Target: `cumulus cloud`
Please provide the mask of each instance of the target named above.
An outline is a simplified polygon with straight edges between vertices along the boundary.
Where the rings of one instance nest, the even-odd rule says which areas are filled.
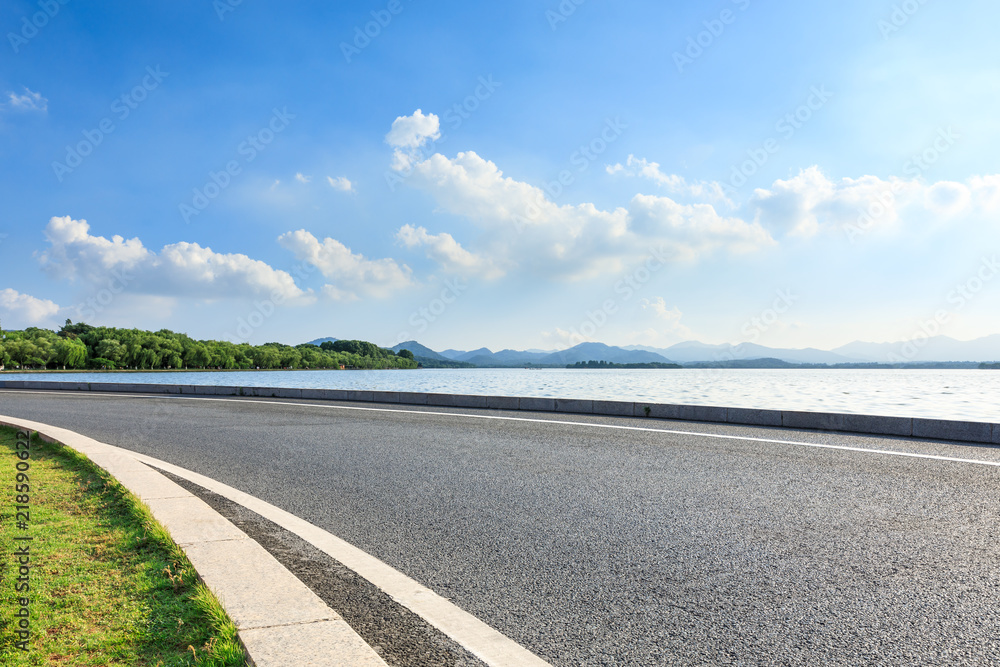
[[[84,220],[74,220],[69,216],[51,218],[43,233],[50,245],[39,257],[43,269],[54,277],[74,280],[78,278],[88,282],[101,282],[113,270],[129,270],[152,263],[153,254],[145,248],[137,237],[127,240],[116,234],[110,239],[89,234],[90,225]]]
[[[295,174],[295,179],[301,183],[306,184],[311,181],[311,177],[306,176],[300,172]]]
[[[405,224],[397,233],[396,238],[408,248],[423,247],[428,257],[437,262],[445,271],[469,276],[478,275],[490,280],[504,276],[504,271],[495,266],[492,260],[470,252],[463,248],[450,234],[442,233],[435,235],[429,234],[424,227],[415,227]]]
[[[683,314],[676,306],[668,309],[664,297],[658,297],[654,299],[643,298],[640,303],[642,309],[652,312],[657,320],[657,326],[652,328],[656,333],[658,339],[662,340],[663,335],[670,339],[690,340],[697,337],[693,331],[681,322]]]
[[[424,115],[421,109],[417,109],[411,116],[401,116],[396,118],[392,124],[391,128],[385,139],[388,144],[396,148],[406,148],[411,149],[420,147],[429,139],[433,141],[440,138],[440,125],[438,116],[432,113]]]
[[[735,253],[750,252],[774,243],[768,232],[756,223],[749,223],[737,217],[726,217],[721,215],[709,204],[682,205],[669,198],[641,194],[635,196],[630,205],[630,228],[645,238],[655,238],[689,260],[695,260],[708,253],[723,248]]]
[[[974,206],[987,213],[993,213],[1000,210],[1000,175],[988,175],[984,176],[974,176],[969,179],[969,185],[974,197]]]
[[[100,286],[114,279],[126,286],[129,292],[172,297],[181,296],[206,299],[223,298],[257,298],[278,295],[288,303],[307,303],[313,300],[311,293],[301,290],[287,272],[274,269],[264,262],[252,259],[245,255],[217,253],[196,243],[181,242],[165,245],[158,254],[146,249],[138,238],[126,240],[117,235],[109,239],[89,234],[89,223],[66,216],[52,218],[44,231],[50,246],[38,257],[44,271],[55,277],[81,281]]]
[[[926,183],[922,180],[893,177],[884,179],[874,176],[831,180],[815,165],[787,180],[777,180],[772,186],[755,190],[749,205],[755,212],[755,219],[771,231],[792,236],[811,237],[824,231],[881,228],[890,228],[904,221],[909,225],[925,224],[942,217],[994,213],[1000,206],[1000,175],[974,176],[965,183],[945,181]]]
[[[744,251],[772,243],[771,236],[757,224],[719,215],[710,204],[681,205],[666,197],[637,195],[627,207],[605,210],[590,203],[558,205],[548,199],[541,188],[504,176],[495,164],[470,151],[460,153],[452,160],[438,153],[412,166],[407,182],[432,194],[442,210],[466,218],[482,231],[475,252],[487,256],[498,266],[526,266],[539,273],[573,279],[619,270],[647,255],[651,246],[666,247],[685,259],[699,259],[704,253],[717,249]]]
[[[13,91],[8,91],[8,106],[15,111],[26,112],[36,112],[43,113],[47,112],[47,106],[48,100],[43,97],[40,93],[34,92],[25,87],[23,94],[19,95]]]
[[[723,186],[717,182],[706,182],[688,183],[684,177],[673,174],[667,174],[661,171],[659,163],[637,158],[630,153],[625,164],[620,163],[605,166],[607,173],[612,175],[621,174],[649,179],[658,185],[673,193],[732,204],[726,195]]]
[[[335,282],[324,287],[324,294],[337,301],[352,301],[364,296],[383,298],[412,284],[412,270],[407,266],[398,264],[391,258],[372,260],[353,252],[341,242],[328,237],[321,242],[315,236],[303,229],[281,235],[277,240],[281,245],[292,252],[298,259],[314,266],[327,278]]]
[[[29,325],[36,325],[44,323],[57,314],[61,309],[59,305],[50,300],[41,299],[7,288],[0,291],[0,312],[11,316],[16,321],[22,321]],[[11,322],[5,316],[4,321]]]
[[[938,182],[925,189],[925,203],[928,209],[940,215],[951,217],[962,213],[968,208],[972,200],[971,190],[963,184],[955,182]]]
[[[557,349],[567,349],[589,340],[580,334],[572,331],[567,331],[557,327],[552,331],[542,331],[540,334],[546,345],[551,345]]]
[[[786,180],[776,180],[769,189],[756,189],[750,203],[762,225],[772,231],[793,236],[813,236],[825,227],[841,226],[857,220],[860,210],[864,210],[874,201],[884,201],[878,211],[881,224],[889,225],[897,221],[903,206],[908,204],[916,193],[914,184],[898,179],[888,181],[872,176],[865,176],[858,179],[846,178],[836,183],[827,178],[818,167],[814,166],[800,172],[796,177]]]
[[[395,149],[393,157],[393,168],[399,170],[407,170],[418,157],[419,151],[428,141],[435,141],[441,137],[439,117],[432,113],[424,115],[419,108],[411,116],[401,116],[396,118],[385,138],[386,142]]]
[[[355,191],[353,183],[345,177],[341,176],[335,178],[327,176],[327,181],[331,187],[337,190],[350,193]]]
[[[793,237],[807,238],[833,231],[842,233],[852,228],[895,230],[903,225],[933,225],[938,220],[1000,211],[1000,175],[980,175],[961,182],[926,183],[920,178],[863,176],[833,180],[815,165],[753,192],[749,200],[737,206],[726,197],[726,186],[717,182],[689,182],[679,175],[665,173],[659,164],[630,154],[625,162],[606,166],[607,173],[647,179],[667,191],[653,195],[640,193],[620,207],[599,207],[591,202],[556,204],[541,187],[506,176],[496,164],[469,150],[450,157],[428,150],[427,142],[440,136],[438,117],[417,110],[412,116],[398,117],[385,139],[395,150],[390,166],[410,185],[433,196],[438,211],[459,217],[473,229],[472,235],[463,229],[463,245],[444,230],[406,225],[396,235],[408,248],[421,248],[446,271],[498,275],[524,271],[547,278],[576,280],[625,270],[647,256],[652,248],[674,261],[700,262],[717,253],[750,253],[776,244],[778,239]]]

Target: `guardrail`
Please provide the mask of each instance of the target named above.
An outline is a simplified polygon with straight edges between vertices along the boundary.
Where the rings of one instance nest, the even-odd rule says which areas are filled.
[[[1000,445],[1000,424],[995,423],[837,413],[776,410],[595,400],[358,390],[158,384],[100,383],[50,381],[0,381],[0,388],[19,389],[167,394],[198,396],[237,396],[398,404],[431,406],[564,413],[647,418],[858,433],[870,435],[910,437]]]

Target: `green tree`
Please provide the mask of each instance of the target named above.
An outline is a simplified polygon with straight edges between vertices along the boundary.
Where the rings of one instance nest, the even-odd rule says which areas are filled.
[[[31,340],[14,338],[16,339],[5,341],[5,347],[11,359],[17,366],[22,367],[33,365],[33,361],[37,363],[39,351],[37,346]]]
[[[102,358],[115,362],[119,361],[125,356],[127,349],[117,340],[105,338],[100,341],[95,350],[96,356]]]
[[[83,342],[75,339],[65,338],[61,338],[55,345],[55,351],[54,360],[65,368],[81,368],[86,365],[87,357],[87,347]]]
[[[370,357],[374,359],[385,356],[387,352],[372,343],[366,341],[354,340],[338,340],[333,343],[333,351],[346,352],[361,356]]]
[[[198,342],[190,346],[185,350],[184,357],[184,365],[192,367],[203,368],[209,365],[212,357],[206,344]]]

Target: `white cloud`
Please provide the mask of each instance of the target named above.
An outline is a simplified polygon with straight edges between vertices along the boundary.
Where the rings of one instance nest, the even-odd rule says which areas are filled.
[[[28,88],[24,88],[24,94],[20,95],[10,91],[8,93],[9,107],[17,111],[26,112],[38,112],[43,113],[47,112],[47,106],[48,100],[39,93],[30,91]]]
[[[969,184],[974,196],[974,205],[985,212],[990,213],[1000,210],[1000,174],[996,175],[974,176],[969,179]]]
[[[699,259],[703,253],[719,248],[742,251],[773,243],[769,235],[757,224],[720,216],[710,204],[681,205],[665,197],[637,195],[626,209],[602,210],[592,204],[558,205],[549,200],[542,189],[504,176],[495,164],[471,152],[461,152],[452,160],[438,153],[414,165],[407,182],[431,193],[443,211],[464,217],[481,229],[482,235],[476,241],[476,254],[488,257],[499,267],[525,266],[535,272],[557,277],[580,278],[623,269],[647,256],[651,246],[666,247],[685,259]]]
[[[794,236],[813,236],[825,227],[839,227],[857,222],[859,213],[881,197],[885,208],[877,209],[880,225],[890,225],[898,220],[901,207],[914,195],[912,186],[899,179],[884,181],[872,175],[857,179],[845,178],[838,184],[827,178],[818,167],[814,166],[800,172],[796,177],[786,180],[776,180],[770,189],[756,189],[750,203],[762,225],[770,230]]]
[[[44,231],[50,246],[38,257],[44,271],[56,277],[81,280],[96,286],[104,286],[113,281],[124,286],[128,292],[174,297],[181,296],[206,299],[223,298],[261,298],[279,294],[286,303],[307,303],[313,300],[311,293],[302,291],[287,272],[274,269],[264,262],[239,254],[218,253],[194,243],[182,242],[166,245],[158,254],[146,249],[137,237],[126,241],[120,235],[109,239],[89,234],[89,224],[84,220],[74,220],[66,216],[52,218]]]
[[[408,266],[398,264],[390,258],[371,260],[353,252],[339,241],[328,237],[321,242],[305,229],[282,234],[277,240],[282,246],[294,253],[297,259],[307,262],[319,269],[324,276],[336,282],[323,288],[326,294],[338,301],[354,300],[361,295],[380,298],[389,296],[395,291],[412,285],[412,272]]]
[[[411,116],[401,116],[396,118],[385,138],[386,142],[392,147],[397,148],[415,149],[420,147],[429,139],[433,141],[440,138],[440,125],[438,116],[432,113],[424,115],[421,109],[417,109]]]
[[[44,231],[50,246],[39,257],[44,270],[52,276],[73,280],[79,278],[88,282],[102,282],[112,270],[130,270],[152,263],[153,254],[145,248],[138,238],[126,240],[117,234],[110,239],[89,235],[89,224],[84,220],[74,220],[69,216],[51,218]]]
[[[974,176],[965,183],[943,181],[928,184],[919,179],[906,179],[895,177],[884,179],[874,176],[842,179],[836,182],[826,177],[818,167],[814,166],[787,180],[777,180],[769,189],[756,189],[749,205],[755,212],[756,219],[766,228],[775,232],[796,236],[811,237],[823,231],[879,227],[888,230],[904,220],[908,226],[932,224],[938,218],[970,214],[980,215],[995,212],[1000,206],[1000,175]]]
[[[673,193],[733,204],[727,197],[721,184],[717,182],[706,182],[688,183],[684,177],[677,175],[662,172],[658,163],[637,158],[630,154],[625,164],[620,163],[606,166],[607,173],[612,175],[621,174],[646,178]]]
[[[295,174],[295,179],[304,184],[311,182],[311,177],[305,176],[301,172]]]
[[[419,150],[428,140],[435,141],[441,137],[439,117],[434,114],[424,114],[418,109],[410,116],[401,116],[396,118],[384,140],[394,149],[392,168],[398,170],[404,170],[409,169],[418,157]]]
[[[925,196],[925,201],[927,208],[937,214],[949,217],[960,214],[968,208],[972,200],[970,189],[961,183],[951,182],[938,182],[926,189]]]
[[[322,289],[323,293],[331,300],[345,303],[359,300],[360,296],[355,292],[339,289],[333,285],[327,284]]]
[[[675,305],[672,309],[667,308],[664,297],[658,297],[652,300],[647,298],[643,298],[640,303],[644,310],[650,310],[659,318],[673,322],[678,322],[683,315]]]
[[[575,346],[587,341],[591,340],[578,333],[567,331],[557,327],[552,331],[544,331],[540,332],[545,344],[553,346],[557,349],[567,349]]]
[[[424,227],[415,227],[405,224],[397,233],[396,238],[408,248],[424,247],[427,256],[438,263],[445,271],[469,276],[478,275],[488,279],[495,279],[504,275],[504,271],[495,266],[491,260],[465,250],[450,234],[445,233],[430,235]]]
[[[643,309],[651,311],[659,322],[651,331],[655,331],[658,342],[662,342],[665,338],[673,342],[680,340],[689,340],[697,338],[696,334],[682,322],[683,314],[676,306],[668,309],[664,297],[658,297],[654,299],[643,298],[640,303]]]
[[[278,293],[286,300],[298,299],[308,301],[307,294],[296,286],[290,274],[274,269],[264,262],[252,259],[242,254],[227,254],[217,253],[196,243],[180,242],[163,247],[153,266],[153,273],[168,284],[170,294],[184,294],[203,297],[209,295],[221,297],[260,296]]]
[[[61,310],[59,305],[50,300],[41,299],[7,288],[0,291],[0,311],[10,315],[17,321],[22,321],[30,325],[37,325],[46,322]],[[8,328],[10,328],[10,321],[5,316]]]
[[[657,239],[685,258],[693,261],[706,254],[721,248],[738,253],[746,253],[773,244],[770,235],[757,223],[748,223],[738,217],[723,217],[709,204],[681,205],[669,198],[638,194],[634,197],[630,205],[630,228],[645,238]]]
[[[354,189],[354,185],[350,180],[343,176],[341,176],[334,178],[328,176],[327,179],[330,186],[337,190],[350,193],[355,191]]]

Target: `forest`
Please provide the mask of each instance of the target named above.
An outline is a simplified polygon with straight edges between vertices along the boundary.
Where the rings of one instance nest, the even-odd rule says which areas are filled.
[[[61,369],[134,370],[235,369],[412,369],[418,366],[409,350],[394,352],[365,341],[345,340],[325,342],[320,346],[305,344],[294,346],[279,343],[251,344],[212,340],[195,340],[185,334],[164,329],[154,332],[143,330],[93,326],[68,320],[58,332],[34,327],[18,331],[0,331],[0,365],[8,370],[52,370]]]

